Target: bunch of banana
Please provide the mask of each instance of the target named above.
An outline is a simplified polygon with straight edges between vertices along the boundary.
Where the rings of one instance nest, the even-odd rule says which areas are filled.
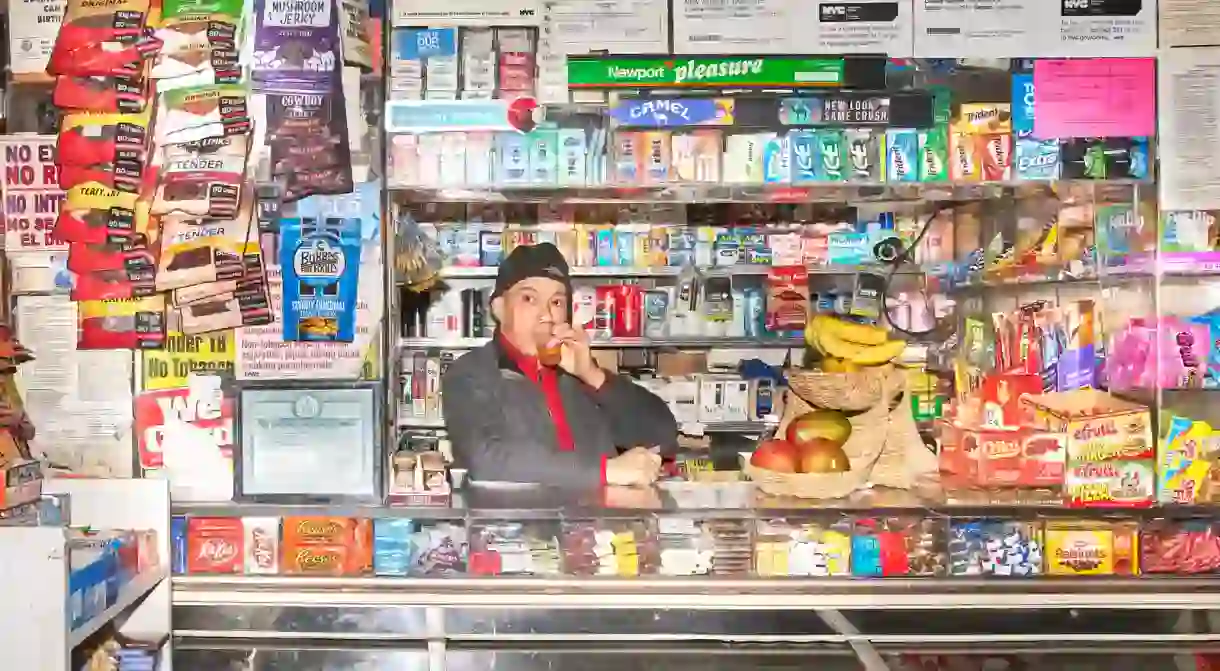
[[[822,368],[825,372],[853,372],[863,367],[883,365],[901,355],[906,345],[905,341],[890,339],[890,333],[882,327],[857,323],[829,315],[816,315],[808,323],[804,336],[807,344],[823,355]]]

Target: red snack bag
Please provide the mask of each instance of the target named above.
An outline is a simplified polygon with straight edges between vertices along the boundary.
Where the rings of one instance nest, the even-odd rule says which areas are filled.
[[[138,114],[108,114],[78,113],[67,115],[63,120],[58,138],[57,157],[60,164],[86,167],[101,165],[144,165],[149,137],[150,115],[146,112]]]
[[[165,346],[165,301],[163,293],[147,297],[142,298],[84,301],[77,303],[78,315],[78,349],[159,349]]]
[[[89,0],[69,0],[59,30],[54,47],[58,51],[72,51],[84,47],[99,46],[105,43],[133,43],[145,33],[145,24],[150,4],[148,0],[120,0],[116,2],[97,2]]]
[[[114,245],[81,243],[71,245],[67,265],[69,271],[78,274],[103,271],[114,271],[121,270],[135,272],[145,269],[156,269],[156,253],[148,246],[146,234],[139,233],[134,236],[131,245]]]
[[[139,271],[132,272],[125,269],[96,271],[75,275],[70,295],[72,301],[106,300],[140,298],[153,295],[156,291],[154,282],[156,270],[150,268]]]
[[[160,48],[162,42],[151,36],[144,36],[131,45],[118,42],[111,42],[82,46],[71,49],[54,48],[48,63],[47,73],[58,76],[112,76],[133,77],[139,75],[143,67],[143,61],[155,55]]]
[[[140,204],[137,194],[119,191],[95,182],[87,182],[68,189],[55,224],[54,233],[68,243],[128,244],[134,234],[147,229],[147,204]]]
[[[147,91],[146,82],[134,77],[110,76],[61,76],[57,78],[53,94],[53,101],[56,106],[65,110],[88,111],[98,113],[136,114],[144,111],[147,101]]]
[[[808,270],[803,266],[788,266],[786,267],[772,267],[768,272],[766,283],[766,326],[769,331],[787,331],[804,329],[808,320],[810,292],[808,282]]]
[[[216,518],[190,517],[187,521],[187,573],[241,573],[243,566],[243,552],[244,530],[241,518]]]
[[[68,165],[61,165],[59,173],[59,184],[61,189],[66,190],[83,183],[94,182],[122,191],[133,193],[139,193],[143,185],[143,166],[137,163],[125,161],[110,165],[102,164],[90,166]]]

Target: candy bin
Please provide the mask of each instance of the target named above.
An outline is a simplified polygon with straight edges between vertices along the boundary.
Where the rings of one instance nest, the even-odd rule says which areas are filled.
[[[1045,529],[1047,574],[1060,576],[1109,575],[1138,575],[1138,524],[1131,521],[1115,521],[1056,521],[1048,522]]]
[[[591,519],[566,522],[562,526],[560,542],[563,569],[566,574],[581,576],[607,576],[630,577],[655,574],[659,570],[661,547],[654,524],[650,520],[638,519]]]
[[[1141,529],[1139,548],[1141,570],[1150,573],[1191,574],[1208,573],[1220,569],[1220,537],[1212,521],[1198,520],[1174,521],[1158,519],[1145,523]]]
[[[756,526],[754,545],[755,573],[760,577],[813,576],[850,576],[851,521],[838,516],[827,516],[815,519],[799,518],[760,520]]]
[[[475,523],[471,526],[468,562],[468,572],[474,575],[534,575],[551,576],[560,574],[560,563],[558,533],[558,524],[554,522],[527,522],[488,521]]]
[[[945,518],[927,518],[916,516],[864,517],[854,519],[850,561],[852,575],[872,577],[891,576],[915,576],[944,577],[948,572],[947,525]]]
[[[412,533],[409,546],[411,551],[410,568],[411,575],[425,577],[440,577],[461,574],[467,570],[467,530],[464,524],[460,523],[441,522],[422,526]]]
[[[950,524],[948,552],[950,563],[949,573],[954,576],[979,576],[1036,577],[1043,574],[1044,535],[1042,523],[1034,521],[1014,521],[987,519],[953,519]]]

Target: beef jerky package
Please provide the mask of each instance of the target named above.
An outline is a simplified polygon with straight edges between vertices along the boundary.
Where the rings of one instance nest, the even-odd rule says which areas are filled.
[[[125,272],[128,280],[137,281],[150,271],[155,275],[157,264],[157,256],[147,244],[144,234],[135,234],[132,245],[76,244],[70,246],[66,269],[77,275],[104,272]],[[159,254],[159,246],[155,249]]]
[[[133,44],[144,35],[150,4],[148,0],[69,0],[57,36],[54,49],[68,51],[106,44]]]
[[[352,342],[354,337],[356,302],[362,244],[361,235],[361,219],[336,216],[287,218],[282,220],[280,262],[283,273],[283,302],[281,308],[284,322],[283,337],[285,341]]]
[[[147,227],[148,203],[140,200],[137,194],[117,190],[95,182],[87,182],[68,189],[57,217],[54,232],[61,240],[71,243],[111,244],[122,245],[130,243],[134,234],[142,227]]]
[[[368,32],[369,11],[367,2],[356,0],[338,0],[341,28],[340,41],[344,65],[361,68],[365,73],[372,70],[373,59]]]
[[[190,335],[214,331],[270,324],[274,319],[265,282],[260,277],[258,280],[239,283],[237,290],[188,304],[175,310],[182,332]]]
[[[164,220],[161,239],[162,245],[156,281],[157,288],[164,291],[201,284],[241,278],[245,273],[244,260],[251,246],[257,249],[257,238],[250,235],[252,224],[252,204],[247,199],[237,217],[228,219],[204,219],[169,217]]]
[[[240,28],[242,22],[243,2],[239,0],[165,0],[162,4],[162,16],[155,34],[163,43],[160,56],[211,48],[234,49],[241,43]]]
[[[222,295],[237,292],[243,287],[250,287],[254,282],[265,283],[265,272],[261,253],[256,236],[247,240],[243,262],[243,274],[239,277],[174,289],[171,294],[171,302],[176,308]],[[251,235],[255,234],[252,228]]]
[[[150,122],[150,116],[147,111],[139,114],[100,114],[85,112],[70,114],[64,117],[58,137],[57,148],[57,160],[62,165],[88,166],[103,165],[124,165],[134,169],[145,164]]]
[[[208,138],[249,133],[251,127],[246,88],[240,85],[216,84],[170,91],[161,95],[161,102],[154,135],[158,145],[185,143]]]
[[[350,194],[353,184],[346,112],[341,87],[337,85],[326,94],[271,94],[267,95],[267,135],[273,175],[282,185],[283,202],[289,203],[311,195]]]
[[[77,304],[78,318],[78,333],[77,348],[84,350],[113,349],[161,349],[165,343],[165,316],[166,308],[164,296],[159,294],[142,298],[84,301]]]
[[[165,146],[159,173],[160,182],[152,206],[153,214],[178,214],[202,217],[233,217],[237,212],[244,175],[248,148],[248,137],[243,134],[208,138],[192,142]]]
[[[155,280],[156,271],[153,267],[133,272],[125,269],[92,271],[75,275],[70,295],[71,300],[75,302],[97,300],[103,300],[147,297],[156,293]]]
[[[238,61],[238,50],[231,48],[200,48],[187,51],[159,55],[151,75],[157,82],[157,90],[163,93],[174,90],[217,84],[237,84],[241,82],[241,68]]]
[[[53,103],[61,109],[99,113],[138,114],[145,110],[148,98],[147,80],[137,76],[130,77],[118,76],[61,76],[57,78],[53,94]]]
[[[255,16],[252,79],[261,91],[307,92],[324,91],[331,84],[339,69],[338,18],[334,0],[254,0]]]
[[[130,193],[140,193],[147,187],[144,166],[130,162],[119,162],[114,164],[101,164],[90,166],[66,165],[60,166],[59,183],[61,189],[67,190],[84,183],[92,182]]]

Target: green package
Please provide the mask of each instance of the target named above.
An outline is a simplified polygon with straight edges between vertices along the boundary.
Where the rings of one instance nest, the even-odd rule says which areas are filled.
[[[945,125],[919,131],[918,136],[919,147],[918,174],[918,180],[922,182],[942,182],[948,180],[948,129]]]

